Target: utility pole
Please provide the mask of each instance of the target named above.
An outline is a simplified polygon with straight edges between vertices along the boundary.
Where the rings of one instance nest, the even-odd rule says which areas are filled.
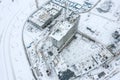
[[[38,0],[35,0],[36,8],[38,9],[39,8],[38,4]]]
[[[66,19],[67,15],[67,11],[68,5],[67,0],[64,2],[65,7],[65,11],[64,16],[65,14],[64,19]]]

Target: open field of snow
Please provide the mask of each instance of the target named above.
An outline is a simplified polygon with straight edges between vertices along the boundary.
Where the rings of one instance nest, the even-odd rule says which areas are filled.
[[[34,0],[1,0],[0,3],[0,35],[0,51],[1,49],[0,56],[0,64],[1,62],[0,69],[0,80],[33,80],[34,78],[32,74],[27,60],[26,57],[22,43],[22,35],[21,37],[23,26],[26,20],[30,14],[37,9]],[[47,1],[48,0],[44,0],[39,2],[40,5],[39,6],[43,4],[43,3]]]

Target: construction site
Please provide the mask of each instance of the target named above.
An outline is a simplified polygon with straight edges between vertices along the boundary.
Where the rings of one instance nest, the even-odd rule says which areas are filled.
[[[50,0],[44,4],[29,16],[24,25],[23,32],[22,30],[22,35],[23,43],[28,61],[35,80],[107,80],[111,78],[111,76],[115,75],[115,74],[119,73],[120,69],[119,67],[120,65],[119,55],[120,51],[120,35],[119,20],[120,16],[117,8],[117,12],[113,11],[114,12],[114,16],[111,15],[112,13],[112,8],[114,11],[115,5],[114,7],[115,2],[111,0],[82,0],[78,3],[73,1],[65,0]],[[110,15],[108,16],[106,16],[108,14]],[[108,17],[110,16],[114,18]]]

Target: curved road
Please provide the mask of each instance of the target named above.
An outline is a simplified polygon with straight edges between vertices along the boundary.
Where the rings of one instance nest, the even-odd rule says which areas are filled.
[[[3,10],[3,13],[1,14],[0,15],[1,16],[4,23],[4,25],[2,25],[2,21],[0,21],[0,23],[2,26],[3,30],[1,36],[1,45],[0,43],[1,50],[0,54],[1,60],[0,70],[2,71],[0,74],[3,76],[0,76],[0,80],[32,80],[34,79],[32,75],[31,71],[26,58],[25,55],[21,39],[22,33],[22,31],[23,25],[28,16],[36,9],[35,5],[34,0],[18,0],[14,1],[14,3],[11,2],[6,0],[7,1],[3,1],[3,5],[0,5],[1,6],[2,6],[0,10]],[[4,5],[4,9],[3,7]]]

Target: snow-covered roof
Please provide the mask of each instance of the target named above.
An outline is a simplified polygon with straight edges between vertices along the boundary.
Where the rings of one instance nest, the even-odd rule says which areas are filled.
[[[46,9],[50,9],[49,10],[53,8],[57,10],[61,10],[63,8],[59,6],[58,5],[51,2],[43,7]]]
[[[38,11],[33,14],[29,17],[29,21],[30,21],[35,24],[39,26],[39,27],[43,27],[45,23],[46,25],[46,22],[51,21],[49,20],[53,19],[53,17],[57,15],[61,10],[62,8],[56,5],[53,5],[53,3],[49,3],[39,9]]]
[[[55,30],[50,36],[56,40],[59,41],[62,39],[73,26],[74,25],[67,21],[63,21],[65,22],[61,22],[56,25],[57,26],[58,26],[56,30],[55,28]]]

